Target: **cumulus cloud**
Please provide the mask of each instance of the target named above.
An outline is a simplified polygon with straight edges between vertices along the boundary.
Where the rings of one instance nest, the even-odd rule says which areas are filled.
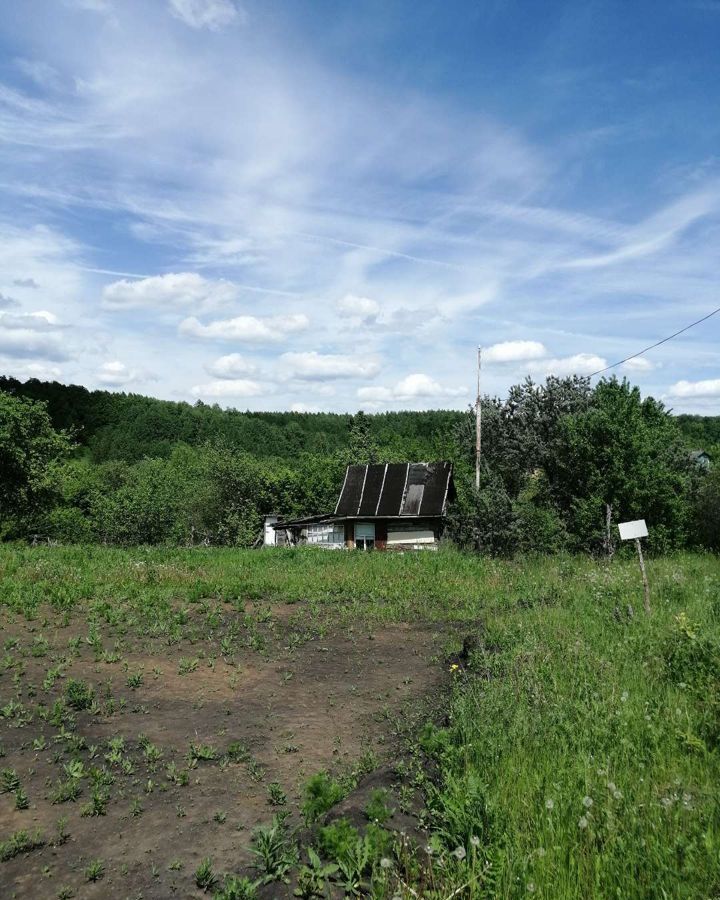
[[[229,319],[212,321],[205,325],[194,317],[187,318],[180,323],[179,330],[182,335],[209,340],[232,341],[261,344],[278,342],[287,335],[307,329],[310,323],[308,317],[303,314],[284,315],[268,317],[240,316]]]
[[[132,383],[138,379],[139,373],[135,370],[130,369],[123,363],[117,360],[104,363],[96,373],[96,378],[98,382],[107,386],[116,387],[120,387]]]
[[[540,342],[524,340],[516,340],[514,341],[507,341],[495,344],[482,351],[483,360],[492,363],[501,363],[534,360],[547,356],[547,351],[544,345]]]
[[[57,316],[50,312],[42,310],[19,315],[7,314],[0,316],[0,327],[11,329],[42,331],[47,331],[55,329],[60,326],[60,322]]]
[[[232,379],[230,380],[219,380],[193,386],[189,392],[194,396],[200,398],[248,398],[270,393],[275,389],[272,385],[246,379]]]
[[[234,23],[244,21],[245,17],[244,11],[232,0],[169,0],[169,7],[172,15],[189,26],[197,29],[206,28],[216,31]]]
[[[230,282],[222,280],[208,280],[197,273],[189,272],[181,272],[148,277],[135,280],[123,279],[107,285],[103,288],[102,301],[104,306],[113,309],[198,307],[210,304],[219,304],[234,299],[238,289]]]
[[[380,311],[380,306],[376,301],[366,297],[362,297],[351,294],[346,294],[337,304],[337,310],[340,315],[344,317],[354,318],[364,321],[374,320],[378,315]]]
[[[0,310],[6,310],[12,308],[18,307],[20,305],[18,301],[11,297],[0,293]]]
[[[530,372],[547,376],[552,375],[560,377],[575,375],[586,376],[604,368],[608,365],[607,360],[595,354],[579,353],[571,356],[540,361],[529,366]]]
[[[656,364],[643,357],[638,357],[627,361],[623,365],[623,369],[631,373],[642,373],[651,371],[656,368]]]
[[[5,373],[19,379],[28,379],[32,378],[46,381],[58,379],[62,373],[59,367],[46,364],[42,362],[17,362],[16,360],[6,359],[0,361],[0,365]]]
[[[671,396],[683,398],[720,397],[720,378],[714,379],[695,381],[681,380],[672,385],[668,391]]]
[[[393,386],[368,386],[359,388],[357,392],[358,399],[373,403],[386,403],[394,401],[405,401],[421,399],[444,399],[460,397],[468,392],[463,388],[454,388],[442,385],[424,373],[413,373],[400,380]]]
[[[320,354],[315,351],[308,352],[291,352],[283,354],[280,358],[283,367],[289,376],[307,381],[320,381],[338,379],[346,379],[360,377],[374,377],[380,370],[380,361],[374,357],[363,357],[347,355],[325,354]]]
[[[237,353],[233,353],[222,356],[205,366],[206,371],[215,378],[233,380],[243,375],[254,374],[257,370],[257,366],[251,361]]]
[[[69,358],[68,352],[62,345],[59,332],[59,321],[52,313],[44,311],[20,315],[0,313],[0,352],[10,356],[25,359],[37,358],[55,361],[62,361]]]

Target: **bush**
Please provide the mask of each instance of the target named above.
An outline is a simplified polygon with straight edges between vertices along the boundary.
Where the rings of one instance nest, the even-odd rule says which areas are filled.
[[[334,780],[324,771],[311,777],[307,782],[303,790],[304,800],[302,807],[302,812],[307,823],[311,824],[338,802],[343,799],[345,793],[340,783]]]

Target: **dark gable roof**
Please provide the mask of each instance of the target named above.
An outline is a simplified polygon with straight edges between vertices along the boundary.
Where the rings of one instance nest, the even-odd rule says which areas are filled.
[[[453,496],[452,465],[448,462],[428,463],[398,463],[367,465],[352,465],[347,468],[344,484],[335,511],[335,515],[356,518],[389,517],[438,517],[444,515],[448,496]]]

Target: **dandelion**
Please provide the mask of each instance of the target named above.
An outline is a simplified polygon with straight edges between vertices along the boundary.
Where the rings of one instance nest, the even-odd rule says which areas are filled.
[[[545,802],[545,806],[548,811],[552,811],[554,807],[554,802],[552,798],[548,798]]]
[[[392,861],[388,858],[385,857],[380,860],[380,864],[381,868],[386,869],[388,869],[392,867]]]
[[[546,851],[544,847],[539,847],[536,852],[537,856],[541,858],[545,856],[547,851]]]
[[[470,844],[475,848],[479,847],[480,843],[480,840],[478,836],[474,835],[470,837]]]
[[[534,882],[528,882],[526,887],[529,894],[530,893],[534,893],[535,891],[535,886]]]
[[[607,787],[610,792],[613,793],[617,790],[617,788],[614,782],[611,781],[607,783]]]
[[[616,789],[613,793],[613,799],[618,800],[622,799],[622,792],[618,789]]]
[[[583,816],[579,819],[578,823],[578,827],[581,829],[586,829],[588,826],[588,819],[584,816]]]
[[[593,805],[593,800],[590,796],[585,796],[582,801],[584,806],[588,809]]]
[[[466,851],[463,846],[459,846],[453,851],[453,855],[459,860],[462,861],[466,856]]]
[[[426,853],[430,856],[432,856],[435,852],[435,848],[431,845],[429,844],[424,847]]]
[[[450,672],[454,673],[455,672],[459,670],[459,665],[454,663],[450,667]]]
[[[627,691],[623,691],[620,698],[621,702],[625,703],[628,699],[629,695]]]

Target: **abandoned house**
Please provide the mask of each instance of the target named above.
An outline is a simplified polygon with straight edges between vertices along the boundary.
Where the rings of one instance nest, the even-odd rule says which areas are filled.
[[[266,517],[265,544],[277,546],[306,544],[335,549],[436,549],[442,533],[448,504],[455,496],[451,464],[447,462],[429,463],[397,463],[348,466],[340,495],[333,513],[283,521],[278,516]]]

